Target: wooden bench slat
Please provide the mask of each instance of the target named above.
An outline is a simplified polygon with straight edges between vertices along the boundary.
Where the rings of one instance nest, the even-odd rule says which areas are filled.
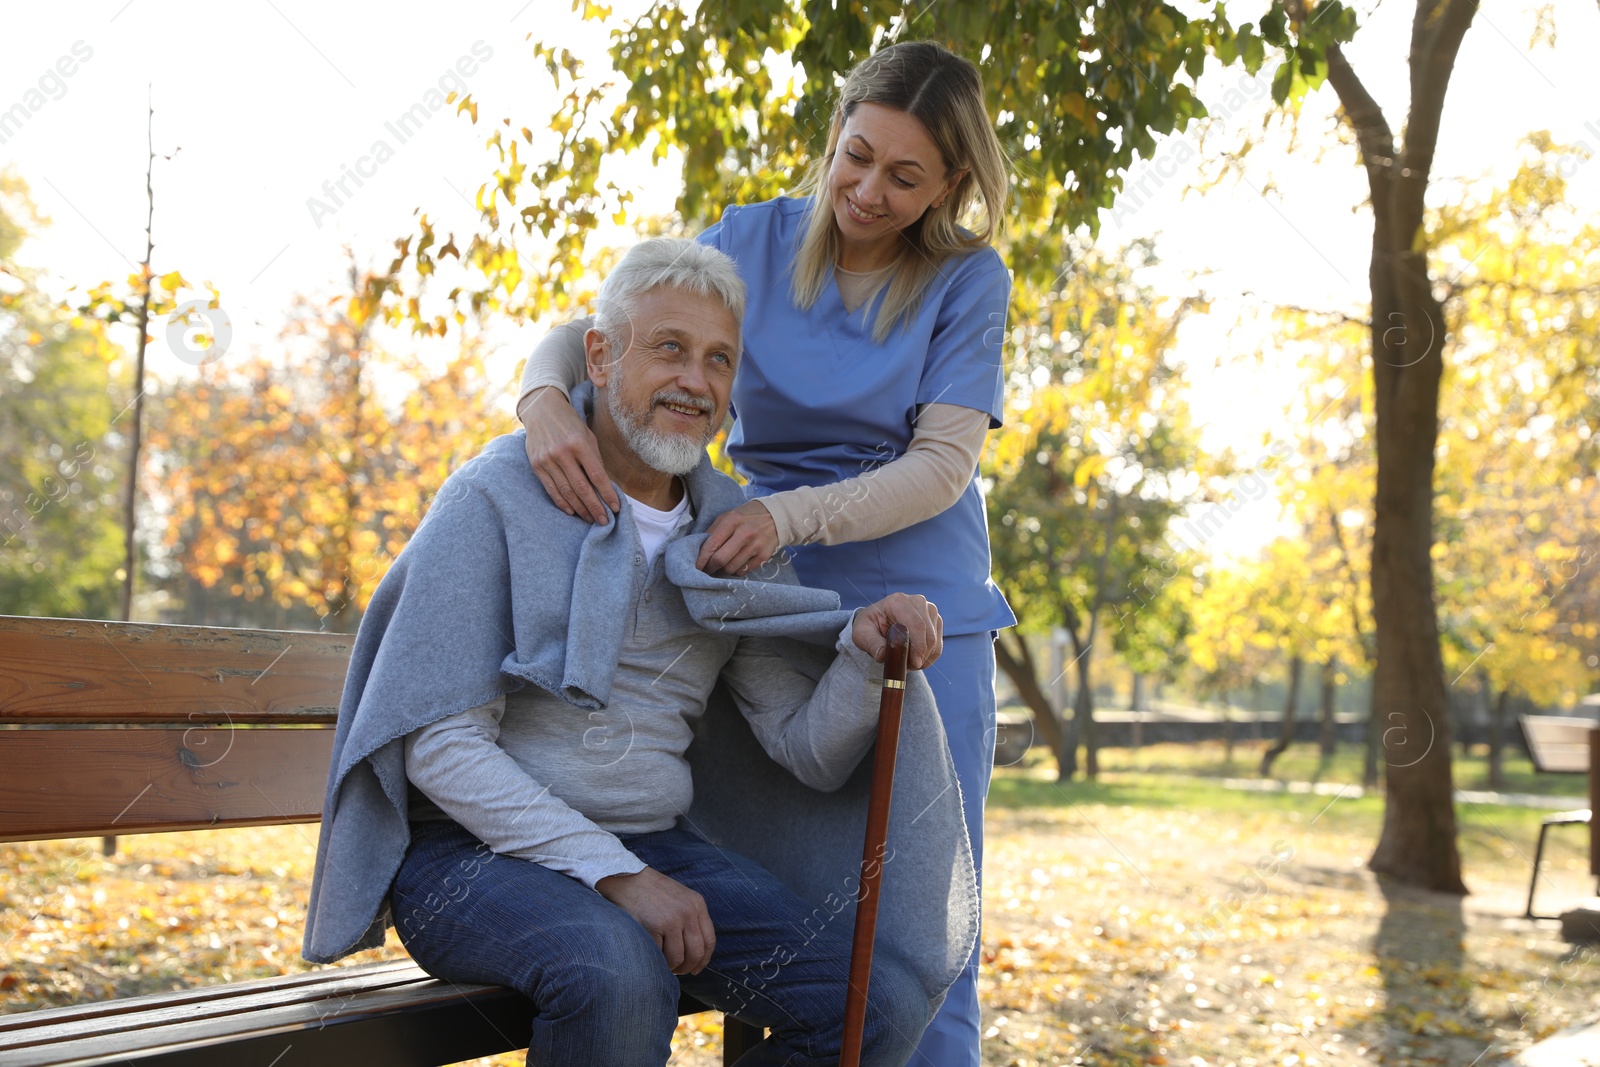
[[[411,960],[401,959],[354,966],[331,967],[294,974],[220,985],[201,986],[122,999],[98,1001],[0,1015],[0,1051],[55,1041],[149,1027],[154,1024],[240,1010],[249,1005],[262,1007],[368,995],[376,991],[436,981]],[[685,993],[679,1003],[679,1015],[713,1010]],[[457,984],[450,986],[457,992],[469,993],[497,987]]]
[[[94,1020],[104,1020],[106,1028],[121,1028],[115,1017],[146,1011],[158,1005],[196,1006],[209,1001],[224,1001],[265,992],[280,991],[287,998],[311,995],[306,987],[324,986],[333,981],[346,981],[372,987],[414,981],[421,971],[412,961],[402,959],[350,967],[327,968],[227,984],[197,986],[184,989],[121,999],[94,1001],[0,1015],[0,1049],[14,1047],[12,1042],[22,1043],[18,1035],[30,1030],[69,1024],[76,1033],[95,1033]]]
[[[263,1026],[245,1033],[189,1027],[183,1041],[136,1048],[100,1040],[74,1048],[64,1057],[61,1049],[24,1050],[5,1060],[7,1067],[211,1067],[342,1067],[353,1064],[383,1064],[387,1067],[428,1067],[525,1048],[532,1018],[532,1004],[508,991],[495,990],[490,998],[470,1002],[462,1000],[376,1012],[325,1026],[315,1020],[291,1019],[265,1029],[270,1020],[251,1018],[246,1021]]]
[[[284,1067],[312,1063],[441,1064],[525,1047],[534,1012],[532,1003],[510,989],[483,986],[457,987],[421,976],[417,981],[348,996],[319,996],[302,1002],[255,1008],[239,1003],[238,1009],[202,1018],[182,1017],[166,1023],[18,1048],[2,1056],[8,1067],[134,1063],[186,1067],[218,1063]]]
[[[534,1012],[531,1004],[514,991],[500,987],[452,984],[432,979],[411,962],[393,961],[265,980],[59,1008],[0,1017],[0,1061],[20,1067],[48,1064],[155,1063],[178,1065],[215,1062],[219,1045],[227,1045],[227,1062],[272,1064],[374,1062],[423,1065],[524,1048]],[[419,1040],[397,1040],[392,1032],[397,1025],[409,1030],[415,1015],[431,1016],[436,1032]],[[686,995],[680,1002],[679,1014],[711,1010]],[[360,1056],[341,1060],[342,1050],[355,1048]]]
[[[334,733],[330,727],[230,729],[160,727],[125,730],[61,729],[6,731],[0,734],[0,840],[19,841],[318,821],[320,815]]]
[[[354,637],[350,635],[0,616],[0,644],[6,652],[0,668],[0,723],[82,722],[215,723],[334,722]]]
[[[132,1009],[102,1016],[57,1009],[57,1018],[0,1036],[0,1051],[103,1038],[136,1046],[147,1040],[140,1035],[184,1025],[220,1020],[223,1027],[249,1030],[253,1025],[237,1021],[244,1016],[269,1013],[284,1008],[310,1012],[309,1016],[332,1021],[348,1010],[363,1010],[374,1003],[389,1006],[400,1001],[428,1003],[440,997],[473,995],[491,986],[446,984],[431,977],[413,964],[374,973],[363,967],[317,972],[321,980],[288,987],[268,981],[263,988],[217,987],[226,994],[194,1001],[177,994],[155,994],[122,1001]],[[158,1043],[170,1042],[170,1038],[158,1037]]]

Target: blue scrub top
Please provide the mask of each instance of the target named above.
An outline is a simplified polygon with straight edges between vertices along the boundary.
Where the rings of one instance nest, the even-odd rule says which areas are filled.
[[[720,222],[697,238],[732,256],[748,289],[741,365],[731,393],[736,418],[727,449],[753,497],[804,486],[824,486],[857,476],[906,453],[919,404],[947,403],[986,411],[992,428],[1001,425],[1003,384],[1002,348],[1011,278],[997,252],[988,246],[947,260],[909,327],[896,326],[881,345],[871,335],[881,292],[864,311],[848,313],[832,278],[811,310],[797,308],[790,293],[791,270],[811,200],[784,197],[756,205],[726,207]],[[919,593],[938,605],[948,636],[1013,626],[1015,618],[992,579],[984,499],[975,473],[957,503],[935,517],[872,541],[791,548],[798,576],[807,584],[835,590],[846,608],[865,606],[895,592]]]

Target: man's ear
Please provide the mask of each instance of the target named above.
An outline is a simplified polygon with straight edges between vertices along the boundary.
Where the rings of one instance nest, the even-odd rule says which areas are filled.
[[[612,357],[609,342],[603,334],[592,328],[586,332],[584,339],[586,354],[586,366],[589,379],[597,389],[607,386],[610,375]]]

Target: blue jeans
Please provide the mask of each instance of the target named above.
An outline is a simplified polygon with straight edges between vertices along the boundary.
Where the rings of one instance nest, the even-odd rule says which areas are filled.
[[[508,985],[531,999],[539,1010],[530,1038],[527,1063],[555,1067],[660,1067],[668,1062],[680,988],[715,1008],[772,1031],[766,1040],[739,1060],[741,1066],[833,1064],[839,1055],[852,932],[825,910],[812,908],[759,865],[680,829],[620,838],[644,863],[702,894],[717,936],[711,963],[698,975],[673,976],[655,942],[631,916],[580,882],[534,862],[499,855],[453,822],[415,825],[412,842],[390,894],[397,931],[414,960],[430,974],[447,980]],[[917,977],[881,946],[875,954],[861,1063],[899,1066],[907,1061],[929,1019],[928,999]]]

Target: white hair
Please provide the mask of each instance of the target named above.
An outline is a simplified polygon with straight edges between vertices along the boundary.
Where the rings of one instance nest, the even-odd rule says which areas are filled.
[[[745,304],[745,287],[731,258],[717,249],[686,238],[658,237],[645,240],[632,247],[609,273],[600,286],[596,299],[595,329],[618,347],[613,357],[619,359],[632,340],[625,328],[636,298],[657,287],[670,287],[701,295],[714,295],[724,303],[736,321],[742,323]]]

